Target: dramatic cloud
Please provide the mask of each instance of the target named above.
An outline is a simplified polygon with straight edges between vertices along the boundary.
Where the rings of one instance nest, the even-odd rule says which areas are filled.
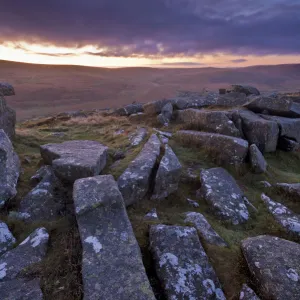
[[[230,62],[235,63],[240,63],[247,62],[247,59],[232,59],[234,60],[230,60]]]
[[[145,56],[178,57],[198,56],[202,54],[213,53],[229,53],[237,55],[300,54],[300,4],[299,0],[221,0],[51,0],[47,1],[35,0],[18,1],[14,0],[1,0],[0,21],[0,42],[18,41],[22,40],[31,43],[46,43],[75,48],[81,48],[87,45],[94,45],[98,50],[87,54],[98,56],[133,57]],[[236,63],[243,62],[236,59]]]

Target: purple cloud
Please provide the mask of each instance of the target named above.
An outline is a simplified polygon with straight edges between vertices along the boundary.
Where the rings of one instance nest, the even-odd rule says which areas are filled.
[[[234,60],[230,60],[230,62],[236,63],[240,63],[247,62],[247,59],[232,59]]]
[[[31,42],[39,42],[52,43],[64,46],[81,47],[88,44],[97,45],[101,50],[104,46],[106,50],[92,55],[113,56],[193,56],[201,54],[222,52],[238,55],[254,54],[258,55],[271,54],[300,54],[300,4],[298,0],[265,0],[263,7],[260,0],[150,0],[54,0],[49,1],[31,0],[23,1],[13,0],[2,0],[0,14],[0,42],[23,40]]]

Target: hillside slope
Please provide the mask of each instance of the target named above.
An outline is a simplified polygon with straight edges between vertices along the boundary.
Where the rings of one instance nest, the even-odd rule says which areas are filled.
[[[300,74],[300,65],[257,66],[237,69],[202,68],[188,69],[127,68],[111,69],[71,66],[36,65],[4,61],[0,61],[0,81],[9,82],[15,87],[16,96],[9,99],[9,103],[17,112],[18,121],[37,116],[65,111],[82,109],[111,108],[138,101],[143,103],[154,100],[171,97],[179,90],[200,91],[204,88],[211,90],[216,90],[220,87],[238,83],[246,83],[256,86],[262,91],[284,91],[299,90]]]

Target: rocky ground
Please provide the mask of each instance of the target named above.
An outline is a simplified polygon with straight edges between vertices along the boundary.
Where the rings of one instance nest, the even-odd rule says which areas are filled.
[[[49,117],[38,118],[15,125],[15,113],[6,105],[15,90],[8,84],[0,84],[0,225],[0,290],[2,299],[300,299],[299,273],[300,189],[300,97],[296,94],[277,94],[261,95],[256,88],[244,86],[234,86],[229,91],[221,90],[220,94],[208,93],[180,93],[175,97],[145,104],[132,104],[110,112],[86,111],[69,112]]]

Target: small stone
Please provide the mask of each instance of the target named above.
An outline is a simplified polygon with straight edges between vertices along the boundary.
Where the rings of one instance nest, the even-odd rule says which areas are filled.
[[[130,143],[131,141],[131,146],[137,146],[141,144],[143,140],[147,137],[148,133],[147,129],[142,127],[140,128],[138,128],[136,132],[129,137]]]
[[[153,209],[144,216],[144,219],[147,220],[157,220],[159,219],[157,213],[156,209],[155,208]]]
[[[199,203],[195,201],[188,198],[187,197],[187,201],[189,205],[195,208],[196,208],[200,207]]]
[[[242,289],[240,293],[240,298],[238,299],[243,300],[260,300],[260,299],[255,293],[248,285],[244,284],[243,283]]]

